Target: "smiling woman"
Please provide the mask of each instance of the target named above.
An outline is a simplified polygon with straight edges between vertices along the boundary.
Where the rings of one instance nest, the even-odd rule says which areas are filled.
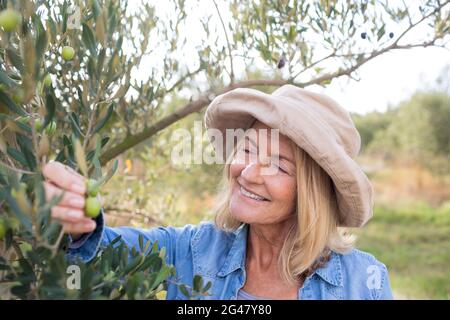
[[[145,230],[128,227],[113,228],[105,226],[102,213],[93,221],[80,214],[85,190],[83,178],[56,162],[48,163],[43,172],[48,180],[46,193],[49,197],[63,190],[67,191],[60,204],[53,209],[52,216],[62,221],[65,229],[72,237],[67,258],[88,261],[119,236],[130,248],[138,246],[139,239],[157,241],[159,248],[165,247],[167,263],[175,265],[177,276],[168,283],[167,299],[186,299],[177,284],[181,283],[191,285],[195,274],[212,283],[209,294],[200,298],[214,299],[392,299],[387,267],[371,255],[352,248],[352,238],[344,233],[342,227],[361,227],[372,217],[373,198],[372,185],[353,159],[359,153],[360,137],[348,113],[330,98],[287,84],[269,95],[253,89],[236,89],[215,98],[206,111],[205,125],[223,133],[230,129],[244,129],[246,134],[230,149],[229,145],[234,143],[234,139],[212,139],[213,146],[218,150],[233,150],[225,165],[222,192],[218,196],[215,221],[181,227],[162,227]],[[277,146],[265,143],[272,140],[275,131]]]
[[[296,297],[299,284],[329,257],[329,249],[342,253],[349,251],[353,241],[353,237],[346,235],[338,229],[336,200],[331,179],[326,173],[312,158],[285,135],[280,135],[279,144],[280,153],[276,155],[271,154],[270,147],[266,154],[279,159],[278,174],[262,176],[260,172],[264,160],[258,156],[258,143],[246,136],[238,146],[225,166],[222,193],[218,198],[223,199],[216,209],[216,225],[224,231],[234,231],[243,223],[251,225],[249,236],[254,239],[249,244],[247,255],[247,280],[243,289],[269,296],[278,289],[280,295],[287,292],[287,283],[292,286],[293,297]],[[268,256],[277,257],[276,273],[282,285],[278,288],[273,282],[262,281],[269,275],[265,274],[263,258]],[[258,120],[252,125],[252,129],[271,129]],[[266,166],[273,166],[272,162],[266,160]],[[318,259],[321,264],[313,264]]]

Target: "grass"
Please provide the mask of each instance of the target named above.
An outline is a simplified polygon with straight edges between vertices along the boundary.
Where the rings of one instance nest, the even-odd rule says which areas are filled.
[[[450,299],[450,203],[446,203],[438,208],[432,208],[424,202],[401,204],[394,206],[379,205],[375,206],[374,217],[365,228],[355,233],[359,236],[357,247],[373,254],[381,261],[386,264],[390,273],[391,284],[395,298],[408,299]]]

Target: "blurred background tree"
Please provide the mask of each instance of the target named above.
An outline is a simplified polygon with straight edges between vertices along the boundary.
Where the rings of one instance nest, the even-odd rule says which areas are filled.
[[[444,175],[450,173],[450,97],[444,92],[421,92],[415,94],[411,99],[400,104],[396,109],[382,115],[378,114],[372,114],[365,117],[359,123],[362,132],[366,131],[365,141],[368,153],[372,152],[382,154],[387,158],[399,157],[401,153],[404,157],[415,161],[424,167],[429,169],[437,175]]]

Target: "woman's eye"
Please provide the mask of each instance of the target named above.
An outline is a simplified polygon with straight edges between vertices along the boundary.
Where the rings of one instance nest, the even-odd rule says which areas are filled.
[[[283,174],[287,174],[290,175],[290,172],[289,174],[288,169],[283,168],[282,166],[276,165],[274,164],[278,170],[282,172]]]
[[[289,173],[281,167],[278,167],[278,169],[284,173],[288,174],[286,173]]]

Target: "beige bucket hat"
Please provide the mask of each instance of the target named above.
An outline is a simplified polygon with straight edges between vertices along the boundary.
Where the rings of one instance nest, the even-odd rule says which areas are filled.
[[[373,216],[373,188],[368,178],[354,159],[359,152],[361,143],[361,138],[348,112],[332,99],[322,94],[315,93],[292,85],[284,85],[276,90],[270,95],[254,89],[238,88],[216,97],[207,108],[205,116],[205,127],[218,129],[226,140],[225,129],[249,129],[256,119],[287,136],[312,157],[329,175],[334,183],[339,213],[339,225],[347,227],[361,227]],[[216,144],[221,143],[210,134],[210,140],[216,150],[220,150]]]

